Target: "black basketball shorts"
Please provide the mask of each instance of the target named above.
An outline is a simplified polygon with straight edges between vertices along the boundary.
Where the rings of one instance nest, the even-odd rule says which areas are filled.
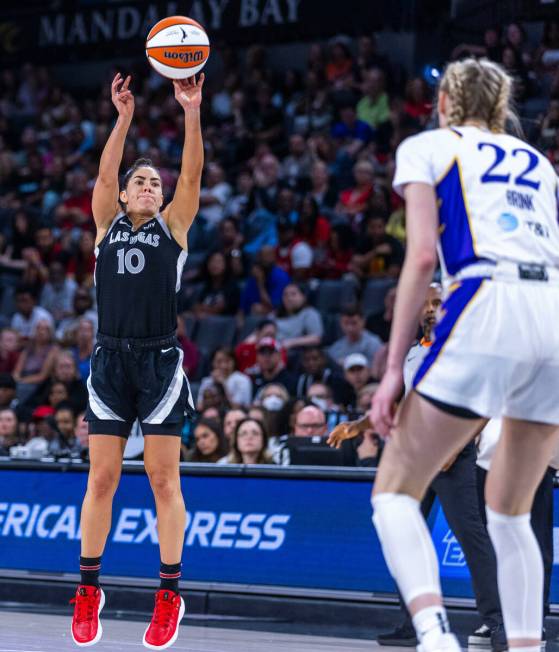
[[[182,368],[183,353],[175,336],[145,339],[126,339],[110,337],[98,334],[91,361],[91,372],[87,382],[89,398],[85,419],[89,425],[89,434],[108,434],[128,438],[134,421],[138,418],[143,434],[181,435],[185,419],[194,414],[194,404],[188,380]]]

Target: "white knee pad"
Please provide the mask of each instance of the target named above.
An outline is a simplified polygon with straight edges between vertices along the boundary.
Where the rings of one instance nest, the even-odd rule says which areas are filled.
[[[418,501],[406,494],[381,493],[373,497],[372,502],[374,511],[373,520],[381,543],[384,556],[388,567],[399,588],[404,600],[408,605],[415,597],[428,593],[441,595],[438,567],[438,562],[429,530],[421,513]]]
[[[511,516],[498,513],[486,507],[488,531],[496,553],[498,585],[504,622],[507,638],[540,639],[543,622],[543,564],[540,550],[530,523],[530,514]]]

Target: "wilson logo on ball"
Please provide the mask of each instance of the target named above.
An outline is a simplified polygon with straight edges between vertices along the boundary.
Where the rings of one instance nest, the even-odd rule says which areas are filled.
[[[210,52],[209,39],[202,26],[192,19],[181,16],[173,16],[159,21],[150,31],[146,40],[146,55],[151,66],[160,74],[171,79],[185,79],[194,75],[201,71],[207,61]]]
[[[182,52],[171,51],[165,50],[163,56],[167,59],[179,59],[184,62],[190,63],[195,62],[197,63],[203,61],[204,57],[204,53],[200,50],[194,52],[190,51]]]

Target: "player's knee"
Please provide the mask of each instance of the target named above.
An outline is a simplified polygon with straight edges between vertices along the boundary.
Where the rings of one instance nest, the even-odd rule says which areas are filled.
[[[152,469],[147,471],[150,483],[154,494],[158,500],[167,501],[175,498],[177,494],[180,494],[180,482],[175,474],[166,469]]]
[[[91,469],[88,482],[88,491],[97,499],[101,499],[114,496],[119,480],[119,475],[118,471],[107,468],[101,469]]]

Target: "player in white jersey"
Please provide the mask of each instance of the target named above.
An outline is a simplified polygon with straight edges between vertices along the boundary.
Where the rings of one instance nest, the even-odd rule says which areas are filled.
[[[502,434],[488,478],[486,495],[489,532],[497,555],[499,591],[509,646],[517,652],[539,652],[542,619],[542,560],[529,520],[532,499],[559,439],[559,333],[555,323],[559,314],[559,228],[557,220],[557,178],[549,161],[525,142],[505,134],[512,80],[496,63],[471,59],[449,64],[441,81],[438,98],[439,129],[409,138],[398,148],[394,186],[406,199],[407,253],[399,284],[385,376],[373,399],[371,417],[378,432],[388,438],[375,483],[373,499],[374,519],[389,569],[396,580],[413,619],[422,651],[460,650],[449,629],[442,599],[435,551],[418,504],[440,467],[476,435],[490,417],[503,417]],[[414,379],[414,387],[395,415],[394,405],[402,390],[402,368],[435,266],[437,247],[448,292],[433,343]]]

